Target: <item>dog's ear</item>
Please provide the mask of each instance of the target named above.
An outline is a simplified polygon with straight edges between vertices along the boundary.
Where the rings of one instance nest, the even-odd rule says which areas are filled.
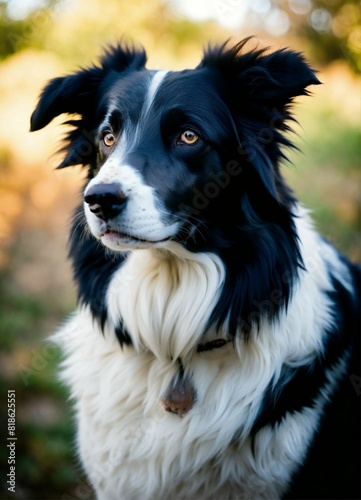
[[[310,85],[316,85],[320,83],[314,72],[306,62],[302,54],[287,49],[283,49],[267,54],[266,49],[252,50],[248,52],[242,51],[251,38],[247,38],[228,50],[226,44],[206,50],[203,59],[198,67],[205,67],[218,69],[229,84],[238,95],[239,100],[250,105],[276,107],[281,110],[285,106],[295,97],[301,95],[307,95],[306,88]]]
[[[56,78],[50,81],[41,94],[38,104],[31,117],[31,131],[35,131],[44,127],[57,116],[64,113],[81,115],[82,117],[88,112],[90,108],[94,108],[94,103],[96,99],[107,84],[108,77],[112,74],[124,72],[128,69],[132,69],[136,70],[144,67],[146,62],[146,55],[143,49],[136,49],[133,47],[123,47],[120,45],[107,49],[100,61],[100,66],[94,66],[88,69],[84,69],[68,76]]]
[[[292,51],[283,49],[257,58],[254,65],[243,71],[239,76],[239,82],[243,91],[252,99],[265,106],[272,106],[281,110],[292,101],[295,96],[308,95],[307,86],[321,84],[314,72],[306,62],[302,54]]]
[[[309,66],[301,54],[293,51],[284,49],[269,53],[264,49],[254,49],[247,52],[243,49],[250,39],[246,39],[228,50],[227,43],[207,50],[202,61],[198,67],[211,70],[216,78],[220,79],[225,90],[224,98],[234,118],[238,134],[239,145],[238,152],[254,166],[267,189],[275,198],[279,198],[276,185],[276,179],[279,174],[277,166],[279,158],[286,158],[281,146],[294,147],[284,132],[291,130],[287,122],[293,119],[291,113],[291,105],[294,98],[301,95],[308,95],[307,86],[316,85],[320,83],[314,72]]]

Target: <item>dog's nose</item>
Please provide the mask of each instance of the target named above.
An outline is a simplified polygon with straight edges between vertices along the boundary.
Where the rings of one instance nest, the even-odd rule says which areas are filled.
[[[127,197],[122,191],[119,184],[115,183],[110,183],[106,184],[97,184],[89,188],[84,197],[85,202],[88,204],[91,212],[104,221],[111,219],[118,215],[125,207],[127,201]]]
[[[171,383],[161,401],[163,408],[167,411],[181,416],[188,412],[193,406],[196,399],[194,387],[189,378],[189,377],[182,375],[178,375]]]

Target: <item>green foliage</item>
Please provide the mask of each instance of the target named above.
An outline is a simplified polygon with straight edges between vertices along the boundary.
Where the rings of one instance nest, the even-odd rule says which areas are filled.
[[[9,14],[9,7],[14,0],[0,0],[0,59],[4,58],[19,51],[29,47],[36,47],[40,48],[42,45],[42,41],[49,32],[53,23],[53,9],[60,0],[47,0],[43,2],[41,8],[31,9],[26,17],[18,19],[13,17]]]
[[[74,451],[71,445],[74,440],[74,433],[72,419],[67,399],[67,392],[57,380],[56,372],[60,357],[58,349],[42,339],[44,318],[49,319],[49,315],[54,316],[55,322],[60,320],[59,307],[56,303],[52,305],[43,297],[34,297],[15,287],[8,273],[1,273],[0,278],[0,350],[1,359],[0,382],[0,420],[2,429],[7,429],[7,390],[15,389],[16,399],[16,491],[25,495],[17,498],[41,499],[61,498],[63,494],[73,495],[76,481],[84,480],[75,462]],[[0,462],[4,478],[8,472],[7,461],[7,448],[3,445],[0,449]],[[11,498],[3,492],[2,498]]]
[[[311,22],[307,23],[304,35],[311,45],[314,52],[318,60],[324,63],[328,63],[339,58],[345,58],[356,72],[361,72],[361,5],[359,0],[313,0],[313,8],[310,16]],[[329,16],[329,20],[327,22],[327,16]],[[317,24],[317,17],[319,21]],[[324,21],[322,24],[322,17]]]
[[[42,318],[46,312],[45,309],[45,304],[29,295],[24,293],[20,290],[15,290],[12,286],[10,277],[6,275],[0,276],[0,348],[12,348],[16,345],[23,342],[25,336],[27,331],[32,332],[37,331]]]
[[[311,112],[305,114],[301,120],[303,129],[296,141],[302,153],[293,153],[289,156],[293,164],[286,172],[287,178],[306,207],[312,209],[312,215],[317,227],[324,236],[329,239],[346,254],[356,261],[361,259],[360,232],[360,196],[361,174],[360,170],[361,150],[361,134],[358,124],[347,121],[334,109],[315,106]]]

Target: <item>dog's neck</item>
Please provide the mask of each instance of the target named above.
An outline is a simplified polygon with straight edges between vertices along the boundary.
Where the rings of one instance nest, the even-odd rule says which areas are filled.
[[[115,274],[110,284],[107,299],[109,319],[115,325],[121,320],[127,331],[131,332],[134,347],[152,351],[159,358],[176,358],[186,356],[207,330],[209,318],[220,296],[225,276],[225,270],[221,260],[213,253],[192,254],[175,243],[165,249],[156,249],[138,250],[131,253],[124,264]]]

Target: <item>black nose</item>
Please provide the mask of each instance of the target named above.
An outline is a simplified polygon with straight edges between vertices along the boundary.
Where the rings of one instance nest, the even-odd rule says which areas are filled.
[[[127,200],[127,198],[117,183],[110,183],[108,184],[98,184],[93,186],[89,189],[84,197],[85,202],[88,204],[91,212],[104,221],[111,219],[118,215],[125,207]]]

